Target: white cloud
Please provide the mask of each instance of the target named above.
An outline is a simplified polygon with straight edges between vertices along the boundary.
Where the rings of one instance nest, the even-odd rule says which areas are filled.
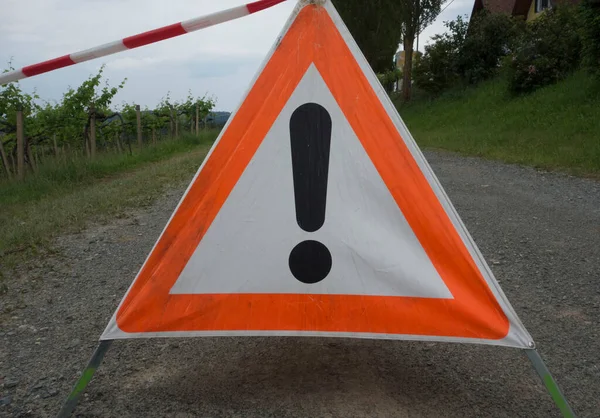
[[[107,70],[122,70],[137,69],[145,67],[152,65],[155,65],[165,60],[159,58],[153,57],[144,57],[140,58],[126,57],[118,58],[114,60],[107,63]]]
[[[459,16],[470,15],[472,11],[474,0],[449,0],[442,7],[442,12],[431,25],[422,32],[420,36],[420,40],[419,51],[424,51],[423,47],[429,43],[432,36],[445,32],[444,22],[454,20]]]
[[[124,101],[153,106],[170,91],[173,99],[183,99],[190,89],[195,96],[207,93],[218,97],[218,109],[231,110],[236,107],[263,59],[278,35],[295,5],[295,1],[291,0],[270,9],[247,17],[159,43],[63,69],[22,81],[22,87],[29,91],[35,89],[43,99],[59,99],[69,86],[76,86],[106,63],[105,75],[115,84],[127,77],[128,82],[116,99],[118,103]],[[0,68],[13,56],[13,66],[19,67],[85,49],[151,29],[243,4],[246,0],[181,0],[169,2],[158,0],[0,0],[2,15],[0,23]],[[472,0],[456,0],[421,36],[420,50],[428,37],[443,30],[441,21],[455,18],[457,14],[469,13],[472,6]]]

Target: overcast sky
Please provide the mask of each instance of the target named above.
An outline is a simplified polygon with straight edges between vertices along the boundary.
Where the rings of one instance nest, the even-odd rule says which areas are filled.
[[[210,94],[217,97],[217,110],[232,110],[237,106],[264,57],[281,30],[296,2],[289,0],[273,8],[247,17],[155,44],[66,68],[21,81],[22,88],[29,92],[35,88],[43,100],[59,100],[69,85],[76,87],[104,63],[106,67],[105,74],[114,85],[126,77],[129,81],[116,99],[115,103],[132,102],[153,107],[170,91],[173,99],[184,99],[190,89],[194,95]],[[84,49],[169,24],[243,4],[243,0],[0,0],[0,68],[4,68],[11,57],[16,68]],[[455,0],[421,36],[420,50],[432,35],[443,31],[443,22],[471,12],[473,0]]]

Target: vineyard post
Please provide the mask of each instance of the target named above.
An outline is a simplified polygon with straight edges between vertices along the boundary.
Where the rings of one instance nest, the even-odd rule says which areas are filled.
[[[28,161],[33,172],[35,173],[38,171],[37,168],[36,162],[33,155],[31,147],[29,140],[25,141],[26,145],[25,147],[28,159]]]
[[[190,126],[190,134],[193,135],[194,133],[194,120],[193,116],[189,116]]]
[[[57,159],[59,156],[59,150],[57,144],[56,137],[56,133],[54,133],[53,136],[53,144],[55,156]]]
[[[175,139],[178,139],[179,135],[179,118],[176,112],[175,115]]]
[[[84,138],[85,146],[84,155],[89,158],[91,155],[90,146],[89,133],[87,136],[84,131]]]
[[[142,131],[141,118],[140,105],[136,105],[135,108],[136,112],[137,126],[137,140],[139,148],[141,149],[143,145],[142,138]]]
[[[118,131],[116,134],[116,143],[117,149],[120,155],[123,151],[122,150],[120,139],[120,134]]]
[[[95,159],[96,153],[96,127],[95,120],[96,122],[95,113],[95,106],[93,102],[90,107],[90,149],[91,159]]]
[[[172,106],[170,106],[170,135],[171,139],[174,139],[174,111]]]
[[[1,136],[0,138],[0,152],[2,160],[7,176],[9,180],[12,179],[12,175],[10,166],[3,146]]]
[[[196,110],[195,119],[195,126],[196,136],[200,135],[199,134],[199,105],[197,102],[195,112]]]
[[[16,116],[16,124],[17,146],[17,176],[19,180],[23,180],[24,176],[24,151],[23,112],[22,107],[20,104],[17,109]]]

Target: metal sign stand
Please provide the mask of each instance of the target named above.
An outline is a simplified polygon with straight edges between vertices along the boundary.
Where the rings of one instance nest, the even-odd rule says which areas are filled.
[[[56,418],[69,418],[75,409],[82,394],[92,379],[97,369],[100,365],[113,340],[106,340],[99,343],[86,368],[78,380],[59,413]],[[560,410],[564,418],[576,418],[576,416],[538,352],[534,349],[526,349],[525,352],[555,403]]]
[[[536,349],[527,349],[525,351],[534,368],[540,377],[550,395],[561,412],[564,418],[576,418],[576,416],[565,397],[562,393],[556,382]]]
[[[100,341],[87,366],[78,380],[64,404],[61,410],[57,416],[57,418],[69,418],[77,405],[81,395],[91,380],[102,361],[104,356],[112,344],[113,340],[106,340],[104,341]]]

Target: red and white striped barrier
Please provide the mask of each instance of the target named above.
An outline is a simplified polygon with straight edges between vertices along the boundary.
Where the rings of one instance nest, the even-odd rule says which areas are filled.
[[[252,3],[166,26],[92,48],[24,67],[19,70],[0,74],[0,85],[37,75],[90,60],[161,41],[246,16],[274,6],[287,0],[260,0]]]

